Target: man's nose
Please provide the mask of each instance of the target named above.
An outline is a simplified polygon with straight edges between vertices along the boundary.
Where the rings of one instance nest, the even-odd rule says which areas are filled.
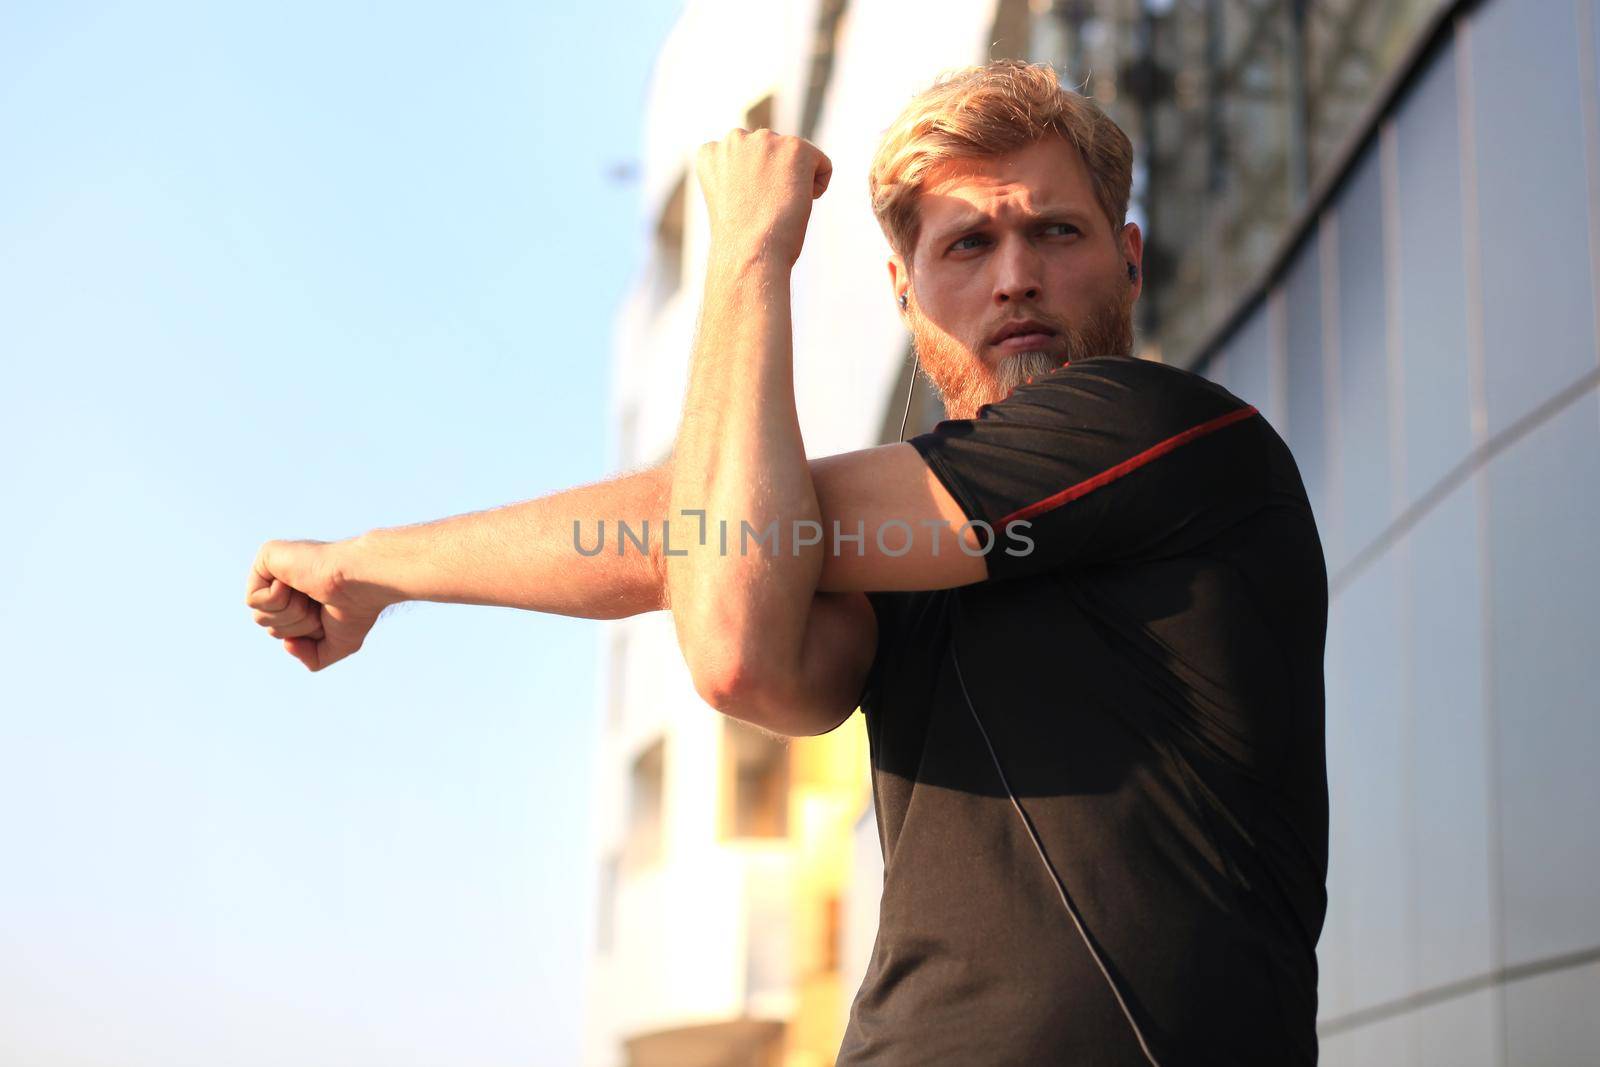
[[[1029,301],[1038,299],[1041,287],[1041,261],[1037,251],[1027,239],[1013,236],[1002,240],[994,261],[997,271],[994,281],[994,299],[997,304],[1003,305],[1020,300]]]

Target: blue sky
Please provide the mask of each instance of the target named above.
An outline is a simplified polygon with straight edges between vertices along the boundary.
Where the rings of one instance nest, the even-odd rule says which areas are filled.
[[[660,0],[624,9],[522,4],[6,5],[0,22],[0,339],[8,401],[0,429],[6,520],[0,524],[0,850],[0,1063],[54,1066],[568,1064],[577,1058],[582,956],[593,934],[588,807],[603,623],[457,605],[409,604],[384,617],[358,655],[312,675],[253,623],[241,600],[254,550],[269,537],[333,539],[530,498],[609,474],[604,413],[613,313],[645,250],[636,186],[607,177],[615,163],[636,159],[648,68],[680,3]]]

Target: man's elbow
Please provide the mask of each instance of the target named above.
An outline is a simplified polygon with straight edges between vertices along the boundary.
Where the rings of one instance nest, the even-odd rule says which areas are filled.
[[[649,541],[648,561],[649,565],[648,571],[650,586],[648,591],[651,610],[672,611],[668,557],[664,553],[665,536]]]
[[[724,663],[713,666],[708,665],[692,671],[696,691],[703,701],[719,712],[743,719],[748,719],[770,704],[774,681],[770,676],[738,663]]]
[[[702,701],[715,710],[725,713],[743,698],[742,687],[744,683],[740,682],[732,672],[722,671],[696,670],[691,672],[696,691]]]
[[[695,675],[695,687],[702,700],[718,712],[786,737],[815,736],[831,731],[847,718],[854,708],[838,711],[813,709],[799,696],[799,689],[788,681],[757,672],[734,668],[720,672],[707,672]]]

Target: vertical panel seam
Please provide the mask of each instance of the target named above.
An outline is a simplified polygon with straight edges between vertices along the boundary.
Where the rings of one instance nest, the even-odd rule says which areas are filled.
[[[1405,985],[1414,991],[1420,987],[1422,944],[1420,925],[1421,907],[1418,859],[1420,855],[1417,810],[1417,726],[1416,675],[1412,631],[1414,608],[1411,540],[1408,535],[1397,545],[1396,563],[1399,570],[1398,585],[1400,623],[1399,644],[1402,676],[1401,699],[1401,766],[1405,768],[1407,787],[1404,791],[1403,829],[1407,844],[1408,877],[1407,916],[1408,939],[1406,960],[1409,970],[1405,977]]]
[[[1468,16],[1464,14],[1457,18],[1455,34],[1459,141],[1461,160],[1462,226],[1464,270],[1466,285],[1469,409],[1469,418],[1474,447],[1481,446],[1488,436],[1483,339],[1481,258],[1481,239],[1479,231],[1473,84]]]
[[[1595,359],[1600,364],[1600,295],[1600,263],[1600,87],[1596,75],[1595,34],[1593,0],[1576,0],[1574,8],[1578,41],[1580,105],[1583,121],[1588,201],[1589,254],[1591,275],[1591,307],[1594,318]]]
[[[1339,422],[1340,376],[1338,313],[1338,250],[1337,230],[1338,208],[1331,205],[1320,218],[1318,249],[1319,254],[1320,338],[1323,396],[1325,447],[1324,465],[1331,541],[1335,556],[1342,566],[1344,562],[1344,525],[1340,426]]]
[[[1407,471],[1404,432],[1404,383],[1401,350],[1402,291],[1399,210],[1398,138],[1395,119],[1391,114],[1381,124],[1378,145],[1381,191],[1381,224],[1383,258],[1385,343],[1389,400],[1388,441],[1390,476],[1390,522],[1404,510]],[[1403,792],[1402,828],[1407,845],[1408,876],[1406,907],[1406,986],[1417,989],[1421,979],[1420,883],[1417,858],[1420,854],[1417,813],[1416,675],[1412,630],[1414,609],[1411,540],[1408,534],[1398,541],[1396,555],[1400,631],[1398,635],[1401,669],[1401,766],[1405,768],[1407,787]],[[1417,1055],[1417,1030],[1409,1027],[1412,1057]]]
[[[1484,765],[1488,836],[1491,958],[1497,970],[1504,967],[1504,863],[1501,828],[1498,735],[1494,694],[1492,560],[1489,542],[1489,482],[1486,468],[1480,466],[1474,473],[1480,606],[1480,710],[1484,735]],[[1481,447],[1488,437],[1483,332],[1481,260],[1470,14],[1464,11],[1456,19],[1454,41],[1457,64],[1458,127],[1461,157],[1463,245],[1467,286],[1469,399],[1474,446]],[[1496,1064],[1503,1065],[1509,1061],[1505,989],[1497,986],[1492,997],[1498,1039],[1495,1044]]]
[[[1269,330],[1268,349],[1269,371],[1269,401],[1285,441],[1289,438],[1288,361],[1288,325],[1286,285],[1281,281],[1272,290],[1268,302]]]
[[[1379,147],[1380,174],[1382,183],[1382,219],[1385,291],[1385,335],[1389,396],[1390,520],[1402,512],[1406,501],[1408,467],[1405,443],[1405,384],[1402,347],[1403,284],[1401,274],[1400,212],[1398,138],[1395,120],[1391,116],[1381,125]]]

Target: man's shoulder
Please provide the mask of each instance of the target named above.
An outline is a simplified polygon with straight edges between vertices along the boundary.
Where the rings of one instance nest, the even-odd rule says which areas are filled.
[[[1218,418],[1233,422],[1253,414],[1255,409],[1223,387],[1191,371],[1152,360],[1120,356],[1102,356],[1065,364],[1028,380],[1007,398],[1019,418],[1055,421],[1053,415],[1075,426],[1101,425],[1140,430],[1164,438]]]
[[[1130,356],[1102,356],[1066,363],[1032,379],[1032,383],[1078,383],[1096,380],[1156,391],[1167,397],[1196,393],[1214,397],[1236,398],[1220,385],[1192,371],[1156,360]]]

